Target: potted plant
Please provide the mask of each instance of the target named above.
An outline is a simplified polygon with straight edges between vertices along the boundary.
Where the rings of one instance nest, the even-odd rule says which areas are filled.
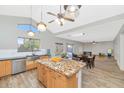
[[[61,55],[62,58],[66,58],[67,54],[68,53],[62,52]]]

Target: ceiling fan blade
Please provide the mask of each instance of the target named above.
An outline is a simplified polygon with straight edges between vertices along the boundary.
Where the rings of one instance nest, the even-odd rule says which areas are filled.
[[[54,16],[58,16],[56,14],[49,12],[46,13],[52,15]]]
[[[64,19],[70,21],[74,22],[75,20],[70,18],[64,17],[63,16]]]
[[[56,20],[52,20],[47,23],[51,23],[55,21]]]

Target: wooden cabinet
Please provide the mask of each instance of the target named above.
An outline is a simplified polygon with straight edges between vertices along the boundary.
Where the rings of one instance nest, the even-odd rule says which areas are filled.
[[[43,60],[48,60],[49,58],[49,56],[45,55],[47,56],[41,56],[40,59]]]
[[[64,88],[68,87],[67,84],[67,78],[65,76],[58,73],[55,73],[55,82],[54,86],[57,88]]]
[[[10,75],[12,70],[11,71],[12,67],[11,62],[10,60],[5,60],[7,61],[0,61],[0,77],[8,75]]]
[[[31,60],[32,61],[26,61],[26,70],[29,70],[37,68],[36,67],[36,62]]]
[[[9,60],[5,62],[5,75],[10,75],[12,72],[12,65],[10,60]]]
[[[40,71],[41,73],[41,67],[40,66],[42,65],[38,64],[37,65],[37,76],[38,80],[42,81],[41,80],[41,76]]]
[[[54,88],[55,84],[55,74],[53,70],[49,69],[48,72],[47,85],[48,88]]]
[[[5,63],[2,61],[0,61],[0,77],[5,76]]]
[[[64,75],[52,70],[52,69],[49,68],[44,65],[43,65],[39,63],[38,64],[37,66],[38,70],[37,68],[38,72],[38,81],[39,79],[41,83],[45,86],[49,88],[76,88],[77,86],[77,81],[76,74],[69,78],[68,78]]]
[[[49,72],[48,76],[49,74],[48,82],[48,86],[46,87],[51,88],[65,88],[66,86],[66,77],[50,69],[49,70],[48,74]]]
[[[38,77],[38,80],[40,80],[44,86],[47,86],[47,81],[48,75],[47,77],[48,74],[47,73],[48,69],[43,66],[44,65],[37,64]]]

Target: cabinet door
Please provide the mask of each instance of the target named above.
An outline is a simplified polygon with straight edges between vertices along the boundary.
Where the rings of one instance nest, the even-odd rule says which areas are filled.
[[[54,77],[50,77],[49,79],[48,88],[55,88],[55,78]]]
[[[43,79],[42,78],[43,75],[42,74],[43,71],[41,65],[39,64],[37,65],[38,69],[37,68],[38,72],[38,80],[40,80],[42,82]]]
[[[7,61],[0,61],[0,77],[8,75],[10,75],[12,70],[11,68],[12,66],[11,65],[11,61],[9,60],[5,60]]]
[[[66,83],[67,79],[64,75],[63,75],[59,73],[56,72],[56,73],[55,77],[56,75],[55,80],[55,88],[66,88],[67,87],[67,83],[66,85],[67,81]]]
[[[48,74],[47,83],[47,87],[50,88],[54,88],[55,86],[54,87],[55,83],[55,72],[50,69],[49,68]]]
[[[47,88],[47,84],[49,75],[48,71],[50,70],[45,66],[44,65],[43,77],[44,84]]]
[[[55,88],[66,88],[66,82],[61,79],[57,78],[55,80]]]
[[[45,77],[46,79],[45,74],[45,70],[43,65],[39,64],[38,64],[37,68],[38,67],[37,71],[38,69],[38,78],[42,84],[46,85],[46,82]]]
[[[0,63],[0,77],[7,75],[5,73],[5,63],[6,62],[2,61]]]
[[[0,77],[2,77],[2,71],[3,73],[2,68],[2,62],[0,60]]]
[[[10,75],[12,72],[12,68],[11,61],[7,60],[9,61],[5,61],[5,75]]]
[[[4,64],[3,61],[0,61],[0,77],[4,76],[5,74],[5,68],[4,70],[5,66]]]
[[[37,74],[38,78],[37,76],[38,80],[40,80],[40,65],[41,64],[37,63]]]
[[[26,61],[26,70],[30,70],[36,68],[36,63],[33,61]]]

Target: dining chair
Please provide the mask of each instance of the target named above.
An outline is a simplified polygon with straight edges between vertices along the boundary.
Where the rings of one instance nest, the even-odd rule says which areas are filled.
[[[94,69],[95,66],[95,59],[96,55],[94,55],[92,60],[91,64]]]
[[[91,68],[90,59],[89,60],[88,56],[83,56],[83,62],[87,63],[86,64],[87,69],[90,68]]]
[[[97,56],[93,55],[92,57],[87,57],[86,59],[86,63],[87,69],[90,68],[90,69],[95,67],[95,57]]]

